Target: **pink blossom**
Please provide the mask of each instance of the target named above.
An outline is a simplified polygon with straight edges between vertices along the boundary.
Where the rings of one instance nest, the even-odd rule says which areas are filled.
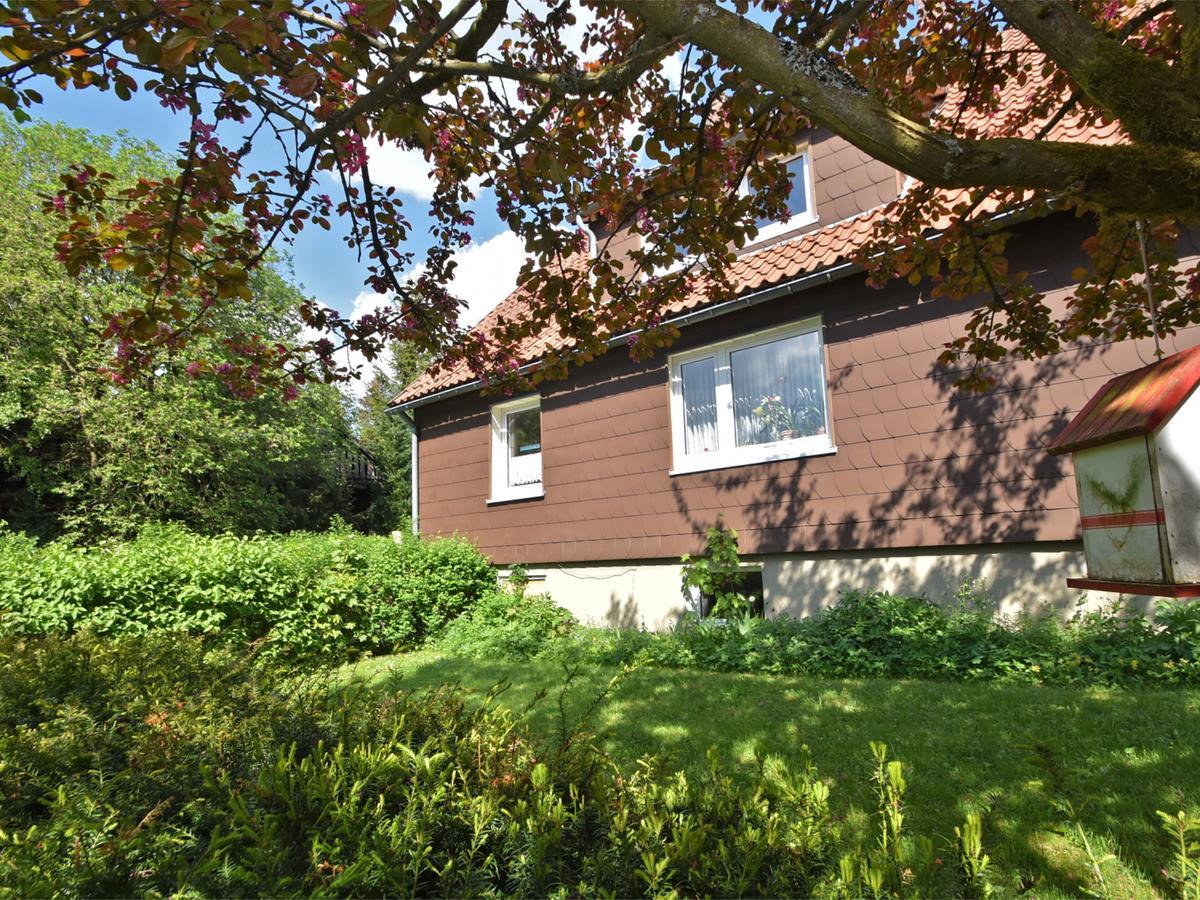
[[[450,132],[446,129],[440,129],[437,134],[438,146],[443,151],[449,150],[451,143],[451,137]]]
[[[358,173],[367,162],[367,153],[361,137],[356,133],[352,133],[348,136],[344,166],[347,174],[353,175]]]
[[[62,195],[56,195],[52,201],[54,208],[59,212],[63,212],[65,209],[65,201]]]
[[[163,93],[160,97],[160,105],[175,112],[179,112],[187,106],[187,101],[186,97],[179,93],[172,92],[168,93]]]
[[[187,375],[192,378],[198,377],[202,370],[202,364],[196,360],[187,365],[185,370]]]
[[[285,400],[290,402],[296,400],[298,396],[298,388],[294,385],[288,385],[284,393]]]
[[[193,120],[192,127],[192,135],[200,150],[209,154],[215,154],[221,151],[220,145],[214,135],[214,126],[203,122],[198,118]]]
[[[214,370],[218,375],[227,375],[233,372],[235,367],[232,363],[226,362],[222,362],[215,367]]]

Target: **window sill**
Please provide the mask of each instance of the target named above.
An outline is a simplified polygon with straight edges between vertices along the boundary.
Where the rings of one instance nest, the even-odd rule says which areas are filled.
[[[545,494],[543,486],[539,484],[531,487],[533,489],[525,490],[519,490],[515,489],[500,496],[488,498],[485,502],[490,506],[510,503],[524,500],[539,499],[543,498]]]
[[[740,251],[741,255],[751,254],[800,235],[803,231],[813,225],[818,223],[819,219],[815,213],[799,216],[795,216],[786,223],[765,226],[752,241],[747,243]]]
[[[737,456],[714,454],[706,458],[696,458],[682,461],[668,472],[669,476],[675,476],[730,468],[743,467],[787,460],[834,455],[838,448],[832,444],[817,448],[799,448],[783,449],[773,452]]]

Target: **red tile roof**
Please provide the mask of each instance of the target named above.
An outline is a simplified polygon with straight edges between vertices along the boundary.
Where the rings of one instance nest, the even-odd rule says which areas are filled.
[[[1048,447],[1051,454],[1060,454],[1155,432],[1179,409],[1200,384],[1200,347],[1194,347],[1116,377],[1106,383]]]
[[[730,278],[736,296],[830,268],[848,260],[871,240],[876,224],[886,219],[889,206],[882,206],[741,256],[731,267]],[[1022,86],[1011,79],[1004,89],[996,112],[989,114],[970,107],[962,114],[959,127],[973,130],[982,135],[1002,133],[1008,136],[1033,138],[1044,123],[1021,117],[1028,94],[1037,87],[1032,77]],[[435,365],[407,386],[392,402],[397,405],[475,381],[469,367],[462,361],[442,368]],[[1095,126],[1069,114],[1053,127],[1044,139],[1085,143],[1118,143],[1124,139],[1116,122]],[[500,320],[518,320],[528,303],[528,294],[518,287],[476,326],[476,330],[489,333]],[[515,353],[522,365],[537,361],[551,348],[562,349],[558,328],[552,324],[543,332],[524,341]],[[731,297],[713,295],[698,278],[699,287],[664,311],[669,318]],[[948,118],[957,117],[962,90],[951,87],[941,107],[941,114]],[[1004,36],[1003,50],[1017,50],[1031,45],[1025,35],[1010,29]],[[565,267],[580,270],[588,263],[582,252],[571,257]],[[949,207],[969,195],[966,189],[945,192]],[[985,202],[978,208],[985,213],[997,205]],[[931,221],[930,228],[936,230],[949,223]]]

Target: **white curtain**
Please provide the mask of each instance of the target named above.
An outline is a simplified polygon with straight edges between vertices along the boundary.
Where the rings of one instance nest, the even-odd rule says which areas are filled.
[[[539,484],[542,480],[542,456],[540,452],[521,456],[509,457],[509,486],[514,487],[532,484]]]
[[[683,364],[680,368],[683,396],[685,453],[689,455],[716,451],[718,447],[715,362],[712,356],[701,360]]]
[[[508,486],[513,487],[540,483],[542,479],[542,461],[540,431],[540,409],[534,408],[510,412],[506,418],[506,439],[508,447]]]
[[[826,432],[825,403],[820,338],[816,331],[732,352],[730,356],[736,439],[738,447],[821,434]]]

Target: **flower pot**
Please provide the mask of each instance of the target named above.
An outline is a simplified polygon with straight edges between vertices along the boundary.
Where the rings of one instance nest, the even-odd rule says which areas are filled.
[[[794,440],[800,436],[799,432],[793,429],[785,429],[780,432],[780,440]]]

